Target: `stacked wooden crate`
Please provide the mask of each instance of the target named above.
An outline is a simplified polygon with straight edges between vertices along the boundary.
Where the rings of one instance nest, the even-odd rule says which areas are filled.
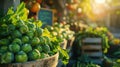
[[[100,38],[85,38],[84,40],[83,38],[82,45],[83,43],[82,48],[82,54],[86,54],[87,55],[91,58],[92,62],[96,64],[100,64],[101,66],[102,62],[103,59],[101,58],[103,57],[102,48],[102,39]]]

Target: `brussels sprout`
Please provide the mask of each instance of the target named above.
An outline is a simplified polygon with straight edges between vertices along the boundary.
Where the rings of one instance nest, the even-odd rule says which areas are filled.
[[[15,61],[17,62],[21,62],[19,63],[23,62],[27,62],[28,58],[27,54],[23,51],[18,52],[15,56]]]

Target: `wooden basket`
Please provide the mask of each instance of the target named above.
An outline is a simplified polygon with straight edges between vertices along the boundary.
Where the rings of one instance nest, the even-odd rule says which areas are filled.
[[[18,63],[4,64],[0,64],[0,67],[56,67],[58,63],[58,59],[59,53],[56,53],[56,54],[50,57],[42,59],[36,61],[32,61],[23,63]]]

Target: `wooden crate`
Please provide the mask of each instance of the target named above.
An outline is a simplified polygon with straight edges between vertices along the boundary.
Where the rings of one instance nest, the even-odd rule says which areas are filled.
[[[58,63],[58,59],[59,53],[56,53],[56,54],[50,57],[42,59],[36,61],[32,61],[23,63],[16,63],[4,64],[0,64],[0,67],[56,67]]]
[[[82,40],[82,45],[81,50],[82,48],[82,54],[85,54],[89,56],[93,62],[93,63],[98,64],[102,64],[102,59],[103,61],[102,56],[103,58],[102,45],[102,39],[100,38],[86,38]]]

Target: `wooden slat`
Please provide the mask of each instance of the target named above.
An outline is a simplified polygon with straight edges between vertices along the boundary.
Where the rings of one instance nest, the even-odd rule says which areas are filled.
[[[86,54],[91,57],[102,57],[102,55],[103,57],[102,52],[86,52],[83,54]]]
[[[88,43],[101,43],[101,38],[85,38],[83,41],[83,42]]]
[[[100,45],[82,45],[82,49],[85,50],[89,50],[87,49],[92,50],[101,50],[102,48],[102,46]]]
[[[85,45],[101,45],[101,43],[89,43],[84,42],[84,43],[81,44]]]

